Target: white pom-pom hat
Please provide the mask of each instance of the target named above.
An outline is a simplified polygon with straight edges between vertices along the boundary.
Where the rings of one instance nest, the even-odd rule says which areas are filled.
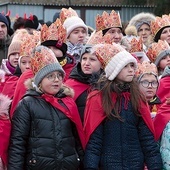
[[[110,80],[114,80],[121,71],[126,65],[130,63],[134,63],[136,69],[137,67],[137,60],[128,52],[119,45],[114,43],[112,44],[100,44],[93,47],[93,49],[96,55],[102,64],[104,69],[105,75],[106,73],[106,78],[108,78]]]

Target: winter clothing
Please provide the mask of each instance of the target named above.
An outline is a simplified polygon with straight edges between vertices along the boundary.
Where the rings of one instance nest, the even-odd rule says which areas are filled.
[[[67,48],[67,53],[71,55],[75,58],[77,64],[80,60],[81,52],[83,48],[83,44],[77,44],[73,45],[71,42],[67,42],[67,46],[68,50]]]
[[[0,22],[6,23],[4,24],[8,27],[6,28],[9,29],[9,23],[7,19],[4,15],[0,13]]]
[[[10,136],[11,124],[9,117],[9,106],[11,103],[11,101],[9,97],[5,95],[4,96],[1,92],[0,97],[0,169],[4,170],[6,166],[7,168],[8,156],[8,148]],[[4,167],[3,169],[1,168]]]
[[[163,164],[163,169],[167,169],[168,170],[170,168],[169,163],[170,158],[169,149],[170,145],[169,141],[170,134],[169,136],[170,120],[170,115],[169,113],[170,105],[166,103],[164,103],[159,109],[157,114],[154,120],[155,131],[156,133],[156,138],[160,140],[160,150],[162,158]]]
[[[84,163],[85,169],[92,169],[96,170],[100,167],[102,170],[111,169],[121,170],[124,169],[144,169],[144,163],[146,163],[148,169],[162,169],[162,161],[160,156],[159,149],[158,145],[154,142],[154,138],[153,134],[154,130],[147,105],[141,102],[141,111],[140,109],[141,116],[137,116],[132,110],[132,104],[130,101],[130,93],[126,91],[121,93],[121,97],[120,114],[122,121],[114,117],[108,119],[103,111],[102,106],[101,100],[102,94],[98,91],[94,91],[89,95],[89,99],[86,104],[85,119],[84,128],[86,136],[86,139],[88,143],[86,147],[85,154]],[[112,93],[113,104],[117,99],[117,95],[113,92]],[[114,114],[114,110],[112,113]]]
[[[27,28],[38,29],[39,24],[38,19],[36,15],[32,15],[34,16],[31,16],[27,19],[26,20],[24,26],[24,28]]]
[[[88,31],[88,27],[87,27],[82,19],[76,16],[73,16],[68,18],[64,21],[63,26],[66,28],[67,32],[67,38],[73,30],[77,28],[82,27],[86,30],[86,34]]]
[[[68,79],[72,70],[76,65],[76,63],[74,57],[68,54],[67,53],[65,58],[66,60],[66,65],[65,63],[62,67],[65,72],[64,82]],[[61,62],[59,57],[58,59],[59,63],[60,63],[60,65],[63,60]]]
[[[158,65],[162,59],[164,57],[168,55],[170,55],[170,47],[169,49],[161,51],[157,57],[155,61],[155,65],[157,65],[158,67]]]
[[[75,131],[72,121],[76,124],[71,118],[73,116],[70,114],[74,114],[75,119],[78,118],[78,113],[76,109],[76,106],[70,96],[71,92],[69,88],[63,88],[55,97],[46,96],[47,98],[42,94],[33,90],[29,90],[28,92],[19,104],[14,114],[12,123],[13,125],[12,132],[11,141],[9,149],[9,161],[8,168],[9,170],[18,169],[58,169],[56,170],[63,169],[77,170],[80,163],[80,158],[78,154],[78,149],[80,149],[80,146],[76,146],[76,142]],[[54,107],[50,99],[55,100],[58,107]],[[22,128],[22,131],[18,130]]]
[[[8,60],[9,59],[3,59],[2,62],[2,66],[1,64],[0,68],[5,71],[6,75],[13,75],[15,71],[15,67],[12,66]]]
[[[7,36],[4,40],[0,40],[0,66],[2,62],[2,59],[6,59],[7,57],[8,52],[8,48],[11,42],[10,36],[8,34]]]
[[[133,62],[136,69],[137,67],[137,60],[128,52],[119,45],[114,43],[112,45],[110,44],[105,44],[95,45],[97,46],[93,48],[96,48],[96,55],[100,61],[102,61],[105,73],[106,73],[106,78],[110,79],[108,80],[113,80],[126,65],[132,62],[132,64]]]
[[[18,53],[20,53],[21,43],[21,41],[12,41],[8,49],[8,53],[7,57],[9,58],[11,54]]]
[[[84,121],[84,111],[87,97],[88,93],[93,86],[96,81],[98,80],[99,76],[99,74],[84,74],[81,69],[81,65],[79,62],[75,68],[74,68],[70,74],[69,79],[64,83],[73,89],[75,93],[74,96],[74,101],[75,101],[78,108],[78,109],[82,122]]]
[[[26,88],[24,84],[26,80],[34,77],[34,75],[32,71],[33,70],[30,70],[26,71],[23,73],[22,74],[19,78],[16,85],[15,89],[11,106],[10,111],[10,116],[12,119],[15,110],[19,102],[22,98],[26,92]]]
[[[35,85],[38,87],[39,84],[45,76],[54,71],[59,71],[60,73],[61,71],[63,78],[65,73],[61,66],[57,60],[53,51],[48,48],[44,46],[39,46],[38,48],[37,46],[36,52],[35,50],[32,58],[31,56],[31,67],[35,75],[34,80]],[[41,64],[38,62],[41,61]]]
[[[133,24],[136,28],[138,32],[139,30],[139,28],[144,24],[146,24],[150,26],[152,20],[153,22],[155,19],[155,18],[154,14],[150,13],[146,13],[142,12],[143,13],[140,13],[131,18],[130,22],[129,20],[129,25],[127,26],[133,26]]]
[[[40,44],[48,47],[51,46],[57,47],[56,48],[61,50],[63,52],[63,56],[66,54],[67,50],[67,46],[64,42],[61,46],[57,46],[57,42],[59,41],[53,40],[48,40],[43,42]]]

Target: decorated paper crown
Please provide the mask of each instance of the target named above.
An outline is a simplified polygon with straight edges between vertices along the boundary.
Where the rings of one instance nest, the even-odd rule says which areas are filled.
[[[20,52],[20,56],[30,56],[32,52],[33,48],[35,48],[38,44],[40,41],[40,32],[38,31],[33,31],[33,34],[26,34],[26,36],[24,40],[22,41],[21,46]]]
[[[104,69],[105,67],[113,57],[114,56],[118,53],[122,51],[125,51],[124,48],[119,45],[114,43],[114,45],[109,44],[105,45],[107,44],[98,44],[95,46],[94,47],[95,54],[101,63],[103,67]]]
[[[31,65],[33,73],[35,74],[47,65],[52,64],[57,62],[58,64],[58,60],[56,58],[54,53],[48,48],[43,46],[39,46],[41,49],[38,51],[39,50],[35,51],[36,52],[32,55],[34,56],[31,56]]]
[[[94,45],[99,44],[106,44],[104,43],[108,44],[112,44],[112,41],[111,36],[106,34],[103,36],[102,30],[97,32],[95,31],[93,32],[89,38],[86,44]]]
[[[156,65],[153,63],[148,62],[150,61],[145,61],[141,63],[138,63],[138,69],[136,71],[136,76],[139,77],[142,75],[146,73],[151,73],[155,75],[158,75],[158,71]]]
[[[96,20],[96,31],[104,30],[112,27],[118,27],[122,28],[121,20],[120,17],[119,13],[116,13],[113,9],[109,15],[105,10],[101,16],[99,15],[97,15]]]
[[[154,37],[155,37],[159,30],[164,27],[169,26],[170,26],[170,15],[162,15],[162,17],[155,17],[157,18],[153,21],[151,21],[151,31]]]
[[[61,23],[63,24],[66,19],[73,16],[77,16],[78,18],[78,15],[76,11],[70,7],[68,9],[64,8],[61,9],[60,16]]]
[[[66,42],[66,38],[67,34],[66,30],[63,26],[60,20],[61,19],[58,19],[48,27],[46,24],[43,25],[41,29],[41,43],[45,41],[52,40],[58,41],[57,42],[56,46],[60,46],[58,47],[62,46],[62,44]]]
[[[130,44],[130,48],[132,48],[128,51],[131,53],[138,52],[143,52],[144,50],[143,49],[143,45],[142,38],[132,38],[133,39],[129,42]]]
[[[165,41],[159,40],[158,43],[152,43],[151,47],[148,49],[147,54],[147,55],[151,62],[155,63],[155,62],[161,53],[166,50],[170,50],[170,48],[169,44]]]
[[[12,41],[19,41],[17,40],[24,41],[26,39],[28,34],[29,34],[27,30],[25,29],[20,29],[16,30],[12,39]]]

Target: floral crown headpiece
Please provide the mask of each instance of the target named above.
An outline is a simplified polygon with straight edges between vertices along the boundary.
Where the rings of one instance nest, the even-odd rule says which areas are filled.
[[[170,26],[170,15],[162,15],[162,17],[155,17],[157,18],[153,21],[151,21],[151,25],[150,28],[151,26],[151,31],[154,37],[155,37],[159,30],[164,27],[169,26]]]
[[[150,61],[154,63],[161,52],[166,50],[170,50],[170,48],[169,44],[165,41],[160,40],[156,43],[152,43],[152,44],[148,50],[147,53],[147,55],[150,60]]]
[[[132,40],[130,42],[130,48],[129,52],[131,53],[138,52],[143,52],[144,51],[143,46],[142,38],[132,38]]]
[[[113,9],[110,14],[105,11],[103,13],[100,17],[100,15],[97,15],[96,20],[96,31],[104,30],[112,27],[118,27],[122,28],[121,20],[120,17],[119,13],[116,13]]]
[[[31,56],[32,50],[39,44],[40,40],[40,32],[38,31],[33,31],[33,34],[26,34],[26,37],[25,38],[21,43],[20,56]]]
[[[115,43],[113,45],[111,44],[97,44],[97,45],[93,47],[93,49],[95,52],[95,54],[99,60],[102,64],[102,67],[105,68],[106,66],[113,57],[118,53],[122,51],[125,51],[125,49],[119,45]]]
[[[135,74],[136,74],[137,77],[139,77],[144,74],[147,73],[151,73],[157,76],[158,75],[158,71],[156,65],[153,63],[148,62],[150,61],[145,61],[141,63],[138,63],[138,69],[137,69]]]
[[[77,16],[78,18],[78,15],[76,11],[70,7],[68,9],[64,8],[61,9],[60,16],[61,23],[63,24],[66,19],[73,16]]]
[[[57,42],[56,46],[61,47],[64,42],[65,44],[67,35],[66,29],[63,26],[60,20],[61,19],[58,19],[48,27],[45,23],[41,28],[41,42],[47,41],[49,40],[53,40],[57,41]]]

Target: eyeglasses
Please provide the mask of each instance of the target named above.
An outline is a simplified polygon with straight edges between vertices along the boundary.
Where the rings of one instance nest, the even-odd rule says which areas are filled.
[[[60,73],[58,73],[56,74],[53,73],[46,76],[46,78],[50,81],[54,82],[56,79],[56,78],[61,81],[62,79],[63,81],[63,75]]]
[[[148,88],[150,84],[152,84],[150,85],[154,88],[157,88],[158,87],[158,83],[159,82],[155,81],[150,82],[145,80],[143,81],[140,82],[140,83],[144,88]]]

